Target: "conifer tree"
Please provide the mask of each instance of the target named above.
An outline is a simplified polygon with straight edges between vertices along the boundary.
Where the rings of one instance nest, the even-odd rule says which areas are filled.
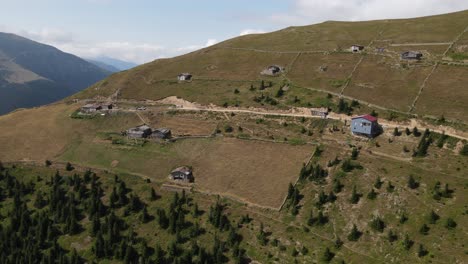
[[[348,239],[350,241],[357,241],[361,235],[361,232],[358,230],[356,225],[353,225],[353,226],[350,233],[349,232]]]

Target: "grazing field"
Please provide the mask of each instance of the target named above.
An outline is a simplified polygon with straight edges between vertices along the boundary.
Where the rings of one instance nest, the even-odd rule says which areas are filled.
[[[115,132],[119,132],[124,130],[141,122],[135,114],[125,114],[121,113],[105,117],[97,116],[92,119],[73,119],[69,116],[82,105],[80,104],[65,104],[61,103],[43,107],[18,111],[0,117],[0,127],[2,127],[2,133],[0,136],[0,145],[9,151],[0,151],[0,160],[8,161],[27,160],[32,160],[43,161],[47,159],[53,159],[68,148],[72,144],[90,138],[94,138],[96,131]]]
[[[367,55],[359,66],[354,74],[350,85],[345,89],[344,94],[350,96],[361,99],[374,104],[402,111],[408,111],[410,106],[417,94],[421,85],[433,67],[413,65],[406,67],[402,67],[399,63],[395,63],[392,59],[385,57],[373,55]]]
[[[458,66],[460,67],[453,66],[439,65],[434,73],[429,80],[416,105],[416,113],[422,114],[426,114],[438,117],[444,116],[451,119],[459,120],[466,123],[468,120],[467,112],[468,92],[464,79],[467,75],[468,67]],[[450,74],[451,78],[445,78]]]
[[[198,158],[193,159],[193,165],[197,172],[196,186],[213,193],[232,196],[246,202],[274,208],[278,208],[286,195],[288,184],[294,182],[298,176],[302,164],[307,162],[314,150],[314,146],[293,146],[286,144],[275,143],[255,142],[232,139],[226,139],[214,144],[210,144]]]
[[[450,42],[454,40],[456,36],[464,30],[468,24],[468,17],[466,16],[466,12],[456,12],[458,13],[453,13],[448,16],[441,15],[435,16],[423,17],[416,20],[408,19],[391,20],[386,23],[380,39],[388,40],[392,40],[393,43],[417,43],[440,42]]]
[[[173,136],[185,135],[200,136],[205,136],[210,135],[214,133],[217,126],[217,121],[209,118],[209,113],[195,114],[165,114],[161,113],[157,114],[149,113],[142,114],[149,120],[149,125],[155,128],[170,128]]]
[[[302,54],[299,56],[292,69],[287,76],[294,84],[300,86],[326,90],[338,93],[341,91],[341,86],[344,85],[349,75],[360,58],[360,54],[344,53],[333,53],[328,55],[318,54]],[[320,70],[321,65],[328,68],[324,71]]]
[[[291,27],[278,31],[260,35],[256,34],[239,37],[228,42],[221,43],[220,46],[227,47],[248,48],[277,51],[323,51],[341,49],[346,49],[354,44],[367,44],[378,35],[378,33],[385,21],[348,22],[330,21],[314,25],[298,27]]]
[[[169,173],[173,168],[183,165],[192,166],[194,170],[195,182],[195,188],[204,191],[231,196],[243,201],[263,206],[279,207],[286,193],[288,184],[296,179],[302,163],[306,162],[314,148],[310,146],[301,146],[297,147],[286,144],[256,142],[234,139],[188,139],[165,145],[149,143],[141,147],[118,146],[107,143],[98,144],[90,142],[82,142],[66,151],[59,159],[97,168],[107,168],[113,171],[143,175],[160,182],[166,181]],[[289,159],[282,159],[285,154]]]

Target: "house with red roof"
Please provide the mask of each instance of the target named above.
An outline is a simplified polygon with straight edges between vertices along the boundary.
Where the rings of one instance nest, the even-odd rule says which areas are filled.
[[[380,126],[378,125],[377,118],[371,115],[367,114],[368,115],[363,115],[354,117],[352,118],[351,127],[351,132],[356,135],[359,135],[369,137],[374,137],[379,134],[380,130]]]

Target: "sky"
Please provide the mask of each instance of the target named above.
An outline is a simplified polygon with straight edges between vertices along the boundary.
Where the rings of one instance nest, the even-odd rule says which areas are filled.
[[[54,46],[62,50],[85,58],[110,57],[140,64],[159,58],[175,56],[215,44],[224,40],[246,34],[271,32],[288,26],[313,24],[329,20],[354,21],[378,19],[404,18],[415,17],[459,11],[468,9],[468,0],[184,0],[0,0],[0,31],[13,33]]]

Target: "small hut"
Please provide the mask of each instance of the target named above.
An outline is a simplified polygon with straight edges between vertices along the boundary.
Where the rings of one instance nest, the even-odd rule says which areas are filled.
[[[190,168],[186,166],[182,166],[175,169],[170,173],[169,178],[171,180],[187,182],[193,182],[194,179],[191,168]]]
[[[178,81],[190,81],[192,79],[192,75],[189,73],[182,73],[177,76]]]
[[[283,67],[276,65],[271,65],[269,66],[261,72],[262,75],[275,76],[279,74],[284,71],[284,67]]]
[[[130,138],[146,138],[152,134],[152,130],[150,127],[145,124],[132,128],[131,128],[126,131],[126,135]]]
[[[420,52],[414,51],[406,51],[401,54],[401,59],[406,60],[420,60],[423,56],[424,55]]]
[[[152,138],[161,139],[167,139],[171,138],[171,130],[166,128],[157,128],[159,129],[155,129],[152,133]]]
[[[363,50],[364,48],[364,46],[360,45],[352,45],[350,48],[351,51],[354,52],[359,52]]]

